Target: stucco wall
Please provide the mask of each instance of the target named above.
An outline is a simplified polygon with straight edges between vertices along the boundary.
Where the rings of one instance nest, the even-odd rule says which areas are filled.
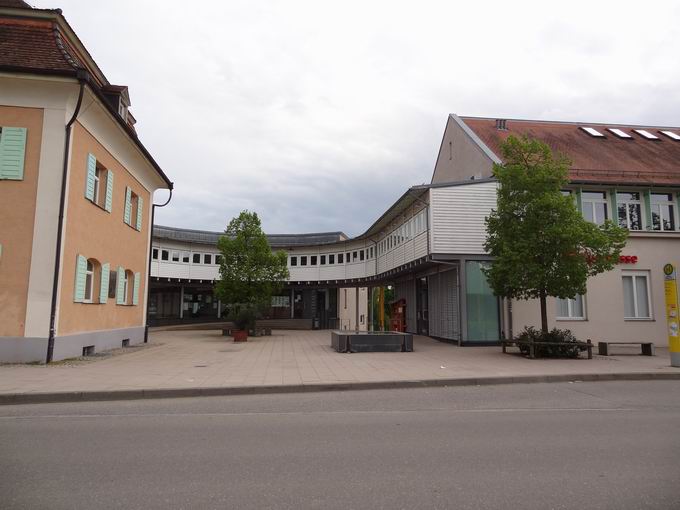
[[[338,291],[338,305],[339,329],[356,330],[356,288],[340,288]],[[364,331],[368,330],[368,289],[362,286],[359,290],[359,330]]]
[[[635,255],[639,258],[637,264],[618,264],[614,270],[591,278],[588,282],[585,300],[586,320],[556,320],[556,303],[554,299],[548,299],[548,311],[549,326],[572,330],[576,336],[583,340],[589,338],[596,342],[601,340],[616,341],[651,341],[660,346],[667,345],[663,274],[662,270],[664,263],[680,264],[680,237],[671,234],[664,237],[660,235],[653,237],[630,237],[626,247],[622,253],[626,255]],[[622,275],[625,270],[650,271],[650,291],[653,316],[651,320],[624,320],[624,309]],[[526,325],[540,326],[540,307],[537,300],[529,301],[513,301],[513,331],[515,335]]]
[[[491,177],[493,165],[488,156],[476,145],[455,120],[449,117],[431,183],[441,183],[467,180],[473,177],[478,178]]]
[[[79,123],[75,123],[70,168],[62,266],[61,292],[58,327],[58,334],[62,336],[75,333],[142,326],[144,322],[144,303],[148,241],[148,213],[151,201],[150,193]],[[119,265],[135,273],[140,272],[139,305],[117,305],[115,298],[108,298],[106,304],[74,303],[74,290],[76,259],[78,254],[97,259],[102,264],[109,263],[113,272]],[[114,172],[114,188],[111,214],[85,198],[86,164],[88,153],[92,153],[103,166]],[[125,189],[127,185],[142,198],[144,210],[142,230],[138,231],[124,223]]]
[[[0,257],[0,336],[23,336],[25,329],[28,287],[32,250],[32,244],[40,154],[42,138],[43,110],[38,108],[0,106],[0,126],[19,127],[27,127],[27,136],[24,169],[24,179],[20,181],[4,180],[0,181],[0,242],[2,253]]]

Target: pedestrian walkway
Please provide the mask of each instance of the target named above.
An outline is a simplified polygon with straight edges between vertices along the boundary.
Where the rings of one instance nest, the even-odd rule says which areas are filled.
[[[680,374],[680,369],[670,367],[667,349],[658,349],[655,357],[638,356],[633,353],[604,357],[595,355],[594,359],[560,360],[544,359],[530,360],[520,356],[502,354],[500,347],[459,347],[420,336],[414,338],[415,351],[411,353],[372,353],[340,354],[330,349],[330,331],[275,331],[272,336],[252,338],[246,343],[235,344],[218,331],[157,331],[150,334],[151,347],[95,361],[49,365],[0,365],[0,395],[70,392],[113,392],[131,390],[155,390],[201,388],[291,387],[342,384],[396,383],[411,381],[429,381],[466,380],[469,384],[488,382],[488,378],[513,378],[519,381],[542,376],[628,375]]]

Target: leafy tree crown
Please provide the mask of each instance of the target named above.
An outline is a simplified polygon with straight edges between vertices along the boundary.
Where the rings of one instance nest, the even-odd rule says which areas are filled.
[[[497,195],[497,207],[486,220],[487,234],[485,249],[495,260],[484,270],[490,285],[496,295],[512,298],[525,299],[549,296],[571,298],[586,292],[586,282],[588,277],[613,269],[627,238],[627,231],[608,220],[600,227],[584,219],[578,210],[573,196],[562,192],[568,183],[569,160],[563,156],[553,154],[549,146],[540,141],[526,137],[518,138],[511,135],[501,146],[504,164],[495,164],[493,173],[499,184]]]

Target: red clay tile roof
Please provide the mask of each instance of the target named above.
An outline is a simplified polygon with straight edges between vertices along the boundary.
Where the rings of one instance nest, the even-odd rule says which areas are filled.
[[[0,18],[0,65],[20,69],[42,71],[66,71],[73,72],[78,68],[84,67],[58,29],[56,24],[48,20],[33,20],[14,18]]]
[[[19,8],[25,8],[32,9],[32,7],[27,3],[21,0],[0,0],[0,7]]]
[[[673,140],[658,132],[662,129],[680,134],[680,128],[669,128],[649,127],[614,124],[591,124],[522,120],[506,120],[506,130],[496,129],[496,119],[468,117],[461,117],[464,123],[501,159],[500,143],[510,135],[525,135],[544,141],[555,151],[565,155],[573,162],[570,174],[572,180],[585,182],[665,184],[680,185],[680,141]],[[647,140],[632,129],[645,129],[658,136],[660,140]],[[621,139],[605,128],[619,128],[631,135],[633,139]],[[596,138],[583,131],[580,127],[593,127],[606,136],[603,138]]]

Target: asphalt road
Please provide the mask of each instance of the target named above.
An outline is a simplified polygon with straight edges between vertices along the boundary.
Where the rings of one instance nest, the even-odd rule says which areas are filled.
[[[363,391],[68,404],[48,404],[0,407],[0,509],[210,509],[214,508],[425,509],[680,509],[680,383],[675,381],[519,385]]]

